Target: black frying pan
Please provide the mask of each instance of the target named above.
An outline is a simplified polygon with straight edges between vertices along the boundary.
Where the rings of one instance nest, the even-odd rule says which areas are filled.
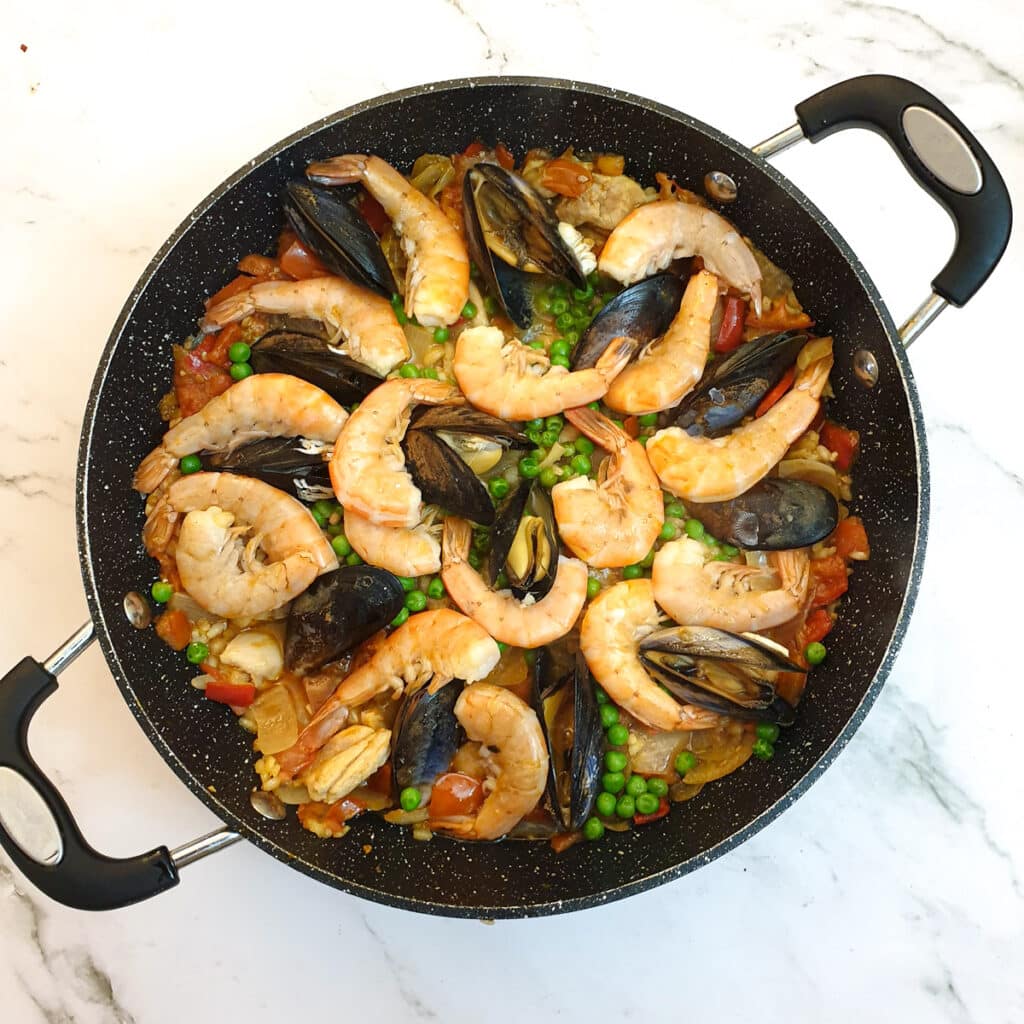
[[[167,241],[130,295],[99,363],[85,419],[79,456],[77,509],[81,561],[92,621],[43,665],[27,657],[0,682],[0,842],[28,880],[57,901],[89,910],[122,906],[175,886],[182,865],[243,836],[284,862],[332,886],[390,905],[453,916],[512,917],[568,911],[628,895],[691,871],[742,842],[788,806],[827,767],[863,720],[896,656],[918,588],[927,524],[928,478],[921,409],[903,348],[947,302],[962,306],[985,280],[1005,249],[1011,222],[1010,201],[1000,175],[978,142],[943,104],[909,81],[871,75],[836,85],[797,106],[798,124],[751,151],[713,129],[656,103],[596,86],[541,79],[491,78],[429,85],[360,104],[286,138],[220,186]],[[223,285],[240,255],[270,249],[280,227],[280,187],[315,158],[346,152],[375,152],[404,168],[421,152],[457,152],[477,137],[507,143],[516,153],[540,144],[556,150],[569,143],[628,154],[631,173],[646,181],[662,169],[696,190],[709,170],[724,171],[738,184],[738,199],[726,212],[790,275],[820,331],[836,336],[834,416],[862,431],[854,507],[866,522],[873,555],[856,573],[829,647],[837,654],[815,672],[794,728],[783,734],[771,763],[754,761],[656,824],[554,855],[545,842],[473,844],[437,839],[425,845],[372,814],[359,818],[345,841],[320,842],[290,818],[269,822],[251,809],[251,740],[228,711],[211,707],[187,682],[189,667],[150,631],[132,628],[122,606],[126,591],[145,590],[155,571],[139,540],[143,508],[131,489],[132,471],[162,433],[155,403],[168,387],[171,363],[168,341],[188,334],[201,310],[201,299]],[[56,687],[56,674],[91,640],[94,630],[125,699],[165,761],[229,828],[170,853],[165,846],[136,858],[112,860],[89,848],[61,797],[30,758],[25,737],[32,713]],[[867,127],[886,136],[916,180],[950,212],[959,233],[954,254],[933,283],[933,293],[900,333],[858,260],[822,213],[762,159],[804,136],[814,141],[847,127]],[[875,364],[878,384],[864,386]]]

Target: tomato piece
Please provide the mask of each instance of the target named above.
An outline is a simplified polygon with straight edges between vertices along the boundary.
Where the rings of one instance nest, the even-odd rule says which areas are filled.
[[[460,773],[452,772],[440,776],[434,784],[429,805],[430,818],[446,818],[474,814],[484,802],[484,795],[482,785],[476,778]]]
[[[720,328],[713,347],[715,352],[722,353],[730,352],[739,346],[742,341],[746,311],[746,302],[741,298],[729,295],[725,300]]]
[[[775,405],[791,387],[795,379],[796,370],[795,366],[791,366],[779,381],[764,397],[755,411],[755,418],[760,418]]]
[[[870,548],[867,535],[862,520],[855,516],[851,516],[838,524],[832,536],[832,542],[835,546],[837,555],[847,561],[856,556],[858,560],[866,560],[870,554]]]
[[[553,851],[557,854],[563,852],[584,839],[582,831],[573,831],[575,832],[557,833],[550,838],[550,845]]]
[[[158,636],[173,649],[177,651],[183,650],[189,643],[191,638],[191,625],[186,615],[181,610],[167,610],[156,619],[155,628]]]
[[[238,276],[206,300],[205,306],[208,309],[233,296],[251,287],[255,282],[252,276],[243,274]]]
[[[241,340],[242,332],[239,323],[231,323],[219,331],[208,335],[192,350],[192,354],[207,362],[226,369],[230,368],[230,360],[228,356],[228,351],[233,343]]]
[[[797,642],[798,650],[802,653],[808,644],[814,642],[819,642],[825,638],[831,630],[834,624],[832,618],[824,608],[818,608],[811,611],[797,635]]]
[[[470,143],[465,149],[462,154],[465,157],[474,157],[479,155],[484,152],[486,148],[482,141],[478,140]]]
[[[359,200],[359,208],[360,212],[372,230],[380,237],[390,226],[390,219],[379,202],[368,193],[363,192]]]
[[[307,249],[296,237],[280,256],[280,265],[282,270],[290,276],[298,280],[319,277],[330,276],[331,272],[314,253]]]
[[[367,779],[367,786],[376,792],[386,795],[390,794],[392,790],[393,780],[393,771],[391,761],[386,762],[375,772]]]
[[[541,180],[542,185],[557,194],[569,197],[578,197],[589,187],[592,181],[592,174],[585,166],[574,160],[563,158],[556,158],[547,162],[544,167]]]
[[[256,692],[254,684],[238,684],[216,680],[208,683],[204,691],[206,698],[216,702],[233,706],[247,707],[252,704],[255,699]]]
[[[812,327],[815,323],[805,312],[795,313],[790,311],[784,301],[778,301],[771,304],[770,308],[763,308],[760,316],[753,312],[746,315],[745,326],[763,331],[772,332]]]
[[[174,388],[181,416],[189,416],[203,408],[208,401],[227,390],[234,382],[227,370],[208,362],[179,346],[173,346],[174,366]]]
[[[859,432],[830,421],[826,420],[819,433],[821,443],[831,451],[835,453],[837,457],[834,463],[835,468],[842,472],[848,471],[851,467],[859,452],[860,438]]]
[[[829,604],[836,600],[848,590],[848,575],[845,560],[837,554],[828,557],[810,560],[811,606],[815,608]]]
[[[259,254],[249,254],[239,261],[237,268],[243,273],[255,276],[272,276],[279,275],[280,268],[276,260]]]
[[[495,156],[500,166],[507,170],[512,170],[514,166],[514,158],[512,154],[502,143],[498,143],[494,149]]]
[[[670,807],[668,800],[664,797],[660,797],[658,809],[650,814],[634,814],[633,818],[634,824],[639,825],[649,823],[664,817],[668,814]]]
[[[629,437],[634,439],[638,437],[640,430],[638,416],[628,416],[623,422],[623,428],[625,432]]]
[[[331,804],[320,802],[311,802],[298,805],[297,815],[302,826],[313,831],[310,825],[319,825],[327,828],[334,836],[343,834],[345,822],[357,816],[366,809],[366,805],[355,797],[347,796]]]

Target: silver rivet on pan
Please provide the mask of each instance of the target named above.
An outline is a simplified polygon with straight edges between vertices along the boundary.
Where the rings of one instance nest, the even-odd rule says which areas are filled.
[[[865,387],[872,388],[878,383],[879,369],[876,358],[870,350],[860,349],[853,355],[853,369],[857,378]]]
[[[736,200],[739,188],[733,178],[724,172],[715,170],[706,174],[704,180],[704,187],[707,194],[713,199],[719,202],[728,203]]]
[[[272,820],[283,820],[286,815],[286,808],[282,800],[274,793],[261,790],[253,790],[250,794],[250,802],[254,810],[263,817]]]
[[[138,629],[146,629],[152,621],[152,610],[150,604],[142,595],[135,591],[130,591],[125,594],[123,601],[123,606],[126,617],[130,624]]]

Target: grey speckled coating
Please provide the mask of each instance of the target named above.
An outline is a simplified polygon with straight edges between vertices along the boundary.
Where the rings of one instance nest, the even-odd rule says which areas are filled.
[[[126,700],[150,739],[183,781],[223,820],[276,858],[328,884],[379,902],[424,912],[470,917],[517,917],[570,911],[630,895],[690,872],[744,841],[794,801],[835,757],[864,719],[897,654],[918,587],[925,545],[928,487],[922,415],[909,367],[891,318],[861,264],[826,218],[786,179],[738,143],[681,113],[634,96],[587,84],[541,79],[487,78],[433,84],[362,103],[304,129],[253,160],[205,199],[160,250],[127,301],[100,361],[85,418],[80,450],[77,512],[84,582],[103,651]],[[520,156],[527,147],[575,145],[628,153],[631,172],[647,182],[661,169],[696,191],[708,170],[724,170],[739,183],[739,200],[726,211],[774,260],[789,271],[820,332],[836,336],[833,414],[862,432],[853,509],[865,518],[873,557],[857,569],[839,622],[829,641],[831,658],[815,672],[793,728],[783,734],[771,763],[754,760],[656,824],[554,855],[545,843],[466,844],[440,839],[424,845],[372,814],[358,820],[345,841],[322,842],[300,828],[294,815],[279,823],[259,818],[249,805],[253,782],[251,741],[226,709],[209,706],[189,684],[190,666],[149,632],[130,627],[120,606],[126,590],[147,590],[155,572],[141,545],[142,503],[130,489],[133,469],[162,433],[155,403],[170,385],[170,345],[193,330],[205,297],[232,277],[235,261],[250,251],[271,251],[281,223],[280,187],[314,158],[348,152],[375,152],[405,168],[422,151],[458,152],[476,137],[506,143]],[[852,353],[866,346],[878,356],[881,383],[869,393],[853,378]]]

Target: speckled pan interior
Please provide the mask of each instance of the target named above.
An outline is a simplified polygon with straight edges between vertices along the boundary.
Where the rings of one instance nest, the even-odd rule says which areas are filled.
[[[860,725],[895,657],[913,602],[923,556],[927,507],[927,470],[921,414],[910,371],[890,317],[859,262],[823,215],[785,179],[737,143],[685,115],[643,99],[590,85],[551,80],[494,78],[448,82],[406,91],[364,103],[312,125],[253,160],[203,202],[159,252],[126,303],[97,369],[80,445],[78,519],[84,581],[103,650],[125,698],[152,742],[185,783],[222,819],[279,860],[330,885],[381,902],[425,912],[468,917],[512,917],[563,912],[623,897],[689,872],[744,841],[792,802],[827,766]],[[726,170],[739,184],[739,200],[726,211],[795,280],[798,293],[822,332],[835,336],[834,416],[862,431],[853,509],[866,520],[873,558],[857,568],[838,625],[829,639],[830,659],[814,673],[795,726],[784,733],[770,764],[754,760],[655,824],[554,855],[545,842],[461,843],[439,838],[424,844],[372,814],[358,820],[346,840],[323,843],[301,829],[295,818],[269,823],[249,808],[253,781],[251,740],[226,709],[208,705],[189,684],[190,666],[149,631],[134,631],[120,609],[126,590],[147,590],[155,572],[139,541],[144,507],[131,488],[132,470],[162,434],[155,405],[172,378],[170,346],[193,330],[204,298],[232,277],[237,259],[252,251],[271,251],[281,224],[280,187],[314,158],[346,152],[374,152],[405,169],[420,152],[456,152],[476,138],[506,142],[517,154],[539,144],[556,150],[568,144],[628,154],[630,172],[649,183],[660,169],[697,191],[707,170]],[[872,392],[858,384],[851,370],[852,353],[863,346],[875,352],[881,381]]]

